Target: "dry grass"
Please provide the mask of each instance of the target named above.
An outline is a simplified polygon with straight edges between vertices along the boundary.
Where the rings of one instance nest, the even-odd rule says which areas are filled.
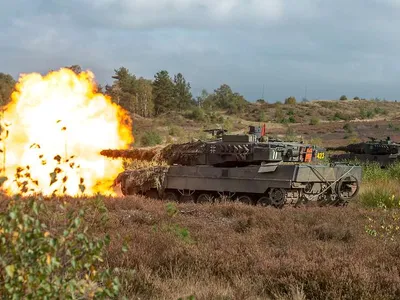
[[[121,198],[61,199],[71,204],[71,209],[87,207],[86,222],[90,225],[91,235],[102,235],[107,232],[113,239],[106,256],[106,265],[117,268],[123,285],[123,294],[129,299],[175,299],[192,295],[199,299],[395,299],[400,297],[399,257],[398,244],[387,244],[366,234],[364,227],[367,223],[367,216],[381,213],[365,210],[354,205],[346,208],[318,208],[284,209],[260,208],[233,203],[207,204],[179,204],[177,208],[164,202],[138,197]],[[42,217],[54,228],[62,226],[62,218],[52,205],[55,201],[49,201],[49,213]],[[128,243],[129,251],[122,254],[121,247],[124,240]]]

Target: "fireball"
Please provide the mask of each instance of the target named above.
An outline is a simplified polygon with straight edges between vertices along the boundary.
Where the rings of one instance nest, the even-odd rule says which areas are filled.
[[[123,169],[122,162],[108,159],[100,154],[100,150],[111,148],[127,149],[133,141],[131,128],[132,122],[126,111],[111,101],[110,97],[97,92],[93,74],[89,71],[78,74],[69,69],[62,69],[51,72],[44,76],[34,73],[21,75],[13,93],[11,102],[3,108],[3,113],[1,123],[0,162],[5,180],[1,188],[9,195],[17,194],[30,195],[36,194],[49,195],[69,195],[74,196],[99,194],[116,195],[111,187],[114,179]]]

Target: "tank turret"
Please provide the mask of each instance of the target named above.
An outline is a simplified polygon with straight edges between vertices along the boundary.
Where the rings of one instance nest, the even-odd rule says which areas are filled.
[[[383,167],[395,161],[399,158],[400,152],[400,144],[392,141],[389,136],[384,140],[378,140],[370,136],[368,141],[364,142],[350,144],[346,146],[332,147],[327,148],[328,151],[342,151],[347,153],[341,154],[334,154],[330,156],[330,161],[351,160],[358,160],[364,162],[372,161],[377,162]]]
[[[277,140],[270,141],[266,139],[265,131],[265,127],[260,127],[250,126],[248,134],[226,134],[226,131],[218,131],[218,139],[206,141],[199,141],[181,144],[173,144],[165,147],[145,148],[138,148],[130,150],[103,150],[101,154],[108,157],[118,158],[119,157],[141,160],[156,161],[163,161],[170,165],[176,164],[181,165],[208,165],[222,167],[238,167],[250,165],[259,165],[266,162],[312,162],[324,158],[324,149],[307,144],[294,142],[285,142]]]

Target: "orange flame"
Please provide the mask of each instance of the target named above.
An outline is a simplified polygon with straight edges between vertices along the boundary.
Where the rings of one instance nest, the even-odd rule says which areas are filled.
[[[93,72],[83,72],[78,75],[71,70],[63,68],[43,76],[37,73],[23,74],[16,85],[11,102],[4,109],[2,124],[0,161],[3,161],[3,173],[7,178],[2,187],[8,195],[17,194],[30,195],[39,193],[45,195],[92,195],[97,193],[115,195],[114,191],[110,188],[114,179],[123,169],[121,162],[110,160],[100,154],[100,150],[110,148],[127,149],[133,141],[131,130],[132,121],[127,113],[107,96],[97,93]]]

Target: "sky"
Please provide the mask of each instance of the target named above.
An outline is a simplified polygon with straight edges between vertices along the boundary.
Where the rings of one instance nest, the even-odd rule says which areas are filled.
[[[400,67],[400,0],[160,0],[0,0],[0,72],[8,73],[17,79],[20,73],[38,72],[44,74],[49,70],[75,64],[93,71],[98,82],[104,85],[112,83],[114,70],[124,65],[132,74],[150,79],[160,70],[166,70],[172,75],[181,72],[191,85],[193,96],[198,96],[203,88],[211,92],[222,84],[227,84],[251,102],[263,97],[267,102],[283,101],[286,97],[294,96],[298,99],[337,99],[342,95],[393,100],[400,99],[399,73]]]

